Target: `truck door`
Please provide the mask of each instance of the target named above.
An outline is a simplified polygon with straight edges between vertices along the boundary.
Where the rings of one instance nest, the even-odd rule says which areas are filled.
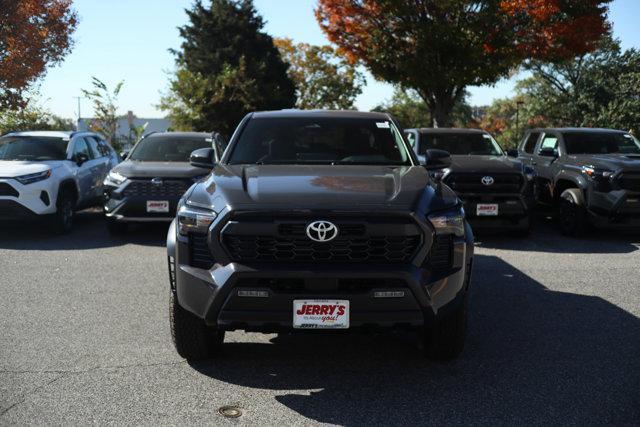
[[[532,131],[525,136],[518,149],[519,153],[518,154],[519,159],[523,162],[523,164],[528,166],[532,166],[536,146],[542,132]]]
[[[538,145],[532,158],[531,165],[535,168],[536,172],[535,190],[537,199],[544,203],[553,203],[553,185],[554,169],[553,164],[557,159],[559,155],[558,147],[559,141],[559,135],[551,132],[545,132],[541,137]]]

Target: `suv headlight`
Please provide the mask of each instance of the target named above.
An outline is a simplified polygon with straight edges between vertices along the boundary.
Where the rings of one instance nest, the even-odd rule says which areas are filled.
[[[51,176],[51,170],[46,170],[46,171],[30,174],[20,176],[15,178],[18,181],[22,184],[25,185],[33,183],[47,179]]]
[[[128,178],[116,172],[109,172],[109,173],[106,178],[104,184],[107,185],[119,186],[124,183],[127,179]]]
[[[464,221],[465,215],[463,207],[454,210],[443,212],[437,212],[428,216],[428,219],[435,229],[436,234],[453,234],[457,236],[464,236]]]
[[[178,220],[178,229],[180,234],[185,235],[192,233],[206,234],[210,226],[216,217],[216,213],[207,209],[186,205],[182,205],[179,209],[177,214]]]

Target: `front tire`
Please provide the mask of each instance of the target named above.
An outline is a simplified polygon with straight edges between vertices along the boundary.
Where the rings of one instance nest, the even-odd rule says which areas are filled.
[[[170,321],[172,338],[177,352],[182,357],[188,360],[193,361],[211,358],[216,356],[220,353],[224,339],[225,331],[218,331],[207,326],[204,321],[180,306],[173,291],[172,290],[170,300]]]
[[[56,212],[51,219],[51,228],[54,233],[59,234],[67,234],[72,230],[75,205],[75,197],[69,190],[61,190],[56,201]]]
[[[558,218],[562,234],[573,237],[578,237],[582,235],[587,231],[589,223],[583,194],[581,190],[576,188],[572,188],[564,191],[560,196],[559,205]]]
[[[462,303],[456,309],[437,321],[432,327],[426,328],[423,332],[424,347],[426,356],[431,359],[441,361],[449,361],[458,357],[463,351],[466,338],[468,311],[468,291],[465,291]]]

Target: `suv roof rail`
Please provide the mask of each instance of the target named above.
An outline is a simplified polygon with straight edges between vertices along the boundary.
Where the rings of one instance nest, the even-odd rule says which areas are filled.
[[[155,134],[159,132],[157,131],[152,131],[147,133],[146,133],[142,135],[140,139],[143,139],[153,134]]]

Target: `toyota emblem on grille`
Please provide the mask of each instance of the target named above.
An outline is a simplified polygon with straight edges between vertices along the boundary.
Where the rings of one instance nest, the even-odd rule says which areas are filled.
[[[327,242],[333,240],[338,234],[338,229],[336,225],[328,221],[316,221],[309,224],[306,229],[306,233],[309,238],[314,241],[319,242]]]
[[[157,178],[153,178],[151,181],[152,184],[159,186],[163,184],[163,182],[162,178],[156,177]]]
[[[494,184],[494,178],[491,176],[484,176],[481,180],[482,184],[486,186],[490,186]]]

